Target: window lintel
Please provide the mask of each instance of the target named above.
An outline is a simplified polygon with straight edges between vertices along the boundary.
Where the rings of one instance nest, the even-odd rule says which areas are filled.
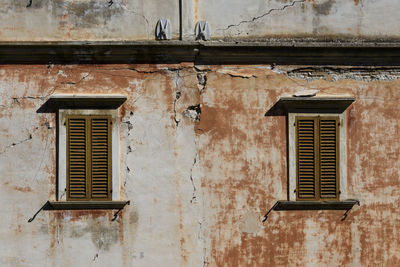
[[[302,97],[286,96],[280,97],[278,102],[284,107],[287,112],[324,112],[341,113],[347,109],[355,100],[354,96],[342,95],[335,96],[322,96]]]
[[[77,108],[100,109],[116,109],[122,105],[126,101],[127,97],[121,94],[52,94],[49,99],[49,103],[55,106],[60,109],[73,109]]]

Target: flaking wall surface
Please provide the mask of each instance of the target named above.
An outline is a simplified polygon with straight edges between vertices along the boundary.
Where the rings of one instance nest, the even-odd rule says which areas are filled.
[[[1,176],[0,197],[3,215],[0,219],[0,265],[5,266],[400,266],[400,244],[398,239],[400,220],[397,206],[400,194],[399,172],[400,136],[399,125],[400,69],[370,68],[250,65],[208,66],[194,66],[189,63],[177,65],[4,65],[0,67],[0,164]],[[56,115],[40,109],[52,93],[119,93],[129,97],[119,110],[120,138],[120,177],[121,199],[132,201],[113,222],[113,211],[41,211],[32,222],[27,222],[47,200],[56,200]],[[278,200],[287,199],[286,120],[284,116],[264,116],[281,96],[305,89],[317,89],[324,95],[352,95],[357,99],[347,111],[347,197],[360,199],[361,207],[355,206],[343,221],[343,211],[273,211],[266,222],[262,222],[263,216]]]
[[[154,40],[156,23],[160,19],[169,19],[171,23],[172,39],[179,39],[181,18],[182,38],[186,40],[194,40],[194,27],[197,22],[205,20],[210,24],[212,40],[265,40],[269,38],[322,39],[336,40],[341,39],[373,39],[398,40],[400,36],[398,9],[400,9],[400,2],[395,0],[250,0],[243,1],[235,0],[216,1],[210,0],[183,0],[181,6],[179,0],[154,0],[150,1],[133,0],[3,0],[0,4],[0,41],[133,41]]]

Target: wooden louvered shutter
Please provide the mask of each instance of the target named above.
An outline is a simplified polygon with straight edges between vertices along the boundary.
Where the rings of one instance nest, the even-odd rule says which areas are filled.
[[[324,200],[334,200],[338,199],[339,187],[338,162],[339,143],[338,118],[336,117],[321,117],[319,121],[319,171],[320,193],[320,198]]]
[[[67,192],[67,199],[83,200],[87,198],[88,190],[88,156],[87,129],[87,121],[85,117],[81,116],[75,116],[67,118]]]
[[[316,194],[317,190],[316,176],[317,172],[316,169],[316,151],[317,119],[316,117],[302,117],[296,119],[297,147],[297,191],[297,200],[315,200],[317,196]]]
[[[339,132],[338,125],[339,121],[338,117],[321,117],[300,117],[296,118],[296,130],[297,146],[296,150],[297,164],[297,200],[337,200],[339,196]]]
[[[91,165],[91,198],[93,199],[110,200],[111,192],[111,178],[111,130],[110,119],[106,117],[95,117],[91,119],[91,156],[92,160]]]
[[[67,200],[111,200],[111,159],[112,155],[111,148],[111,116],[99,116],[95,115],[89,116],[78,116],[72,115],[67,117]]]

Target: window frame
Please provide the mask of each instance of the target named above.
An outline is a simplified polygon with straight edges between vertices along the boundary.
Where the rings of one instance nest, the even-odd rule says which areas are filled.
[[[67,196],[67,183],[68,185],[67,176],[67,130],[66,121],[68,116],[111,116],[111,185],[111,189],[112,191],[110,200],[101,200],[104,201],[120,201],[120,178],[119,171],[120,173],[119,150],[119,134],[118,111],[117,109],[58,109],[58,172],[57,195],[57,201],[66,201],[70,202],[79,201],[98,201],[98,200],[89,198],[80,200],[74,199],[69,199]]]
[[[347,198],[347,157],[346,118],[345,112],[340,113],[338,112],[302,112],[293,110],[295,111],[288,112],[288,188],[288,200],[291,201],[301,202],[312,201],[318,202],[339,201]],[[338,173],[339,177],[338,184],[339,182],[339,194],[337,199],[320,199],[314,200],[298,199],[297,194],[297,141],[296,120],[300,117],[338,117],[339,123],[338,129],[339,141],[339,159],[337,163],[339,171]]]

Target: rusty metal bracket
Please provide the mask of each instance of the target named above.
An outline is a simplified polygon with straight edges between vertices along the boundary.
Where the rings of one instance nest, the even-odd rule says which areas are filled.
[[[29,223],[33,221],[39,213],[43,210],[108,210],[112,209],[117,210],[112,220],[113,222],[117,218],[118,214],[123,210],[126,205],[130,205],[130,200],[126,201],[47,201],[33,216],[33,217],[28,220]]]
[[[42,210],[46,210],[50,205],[50,202],[48,201],[32,216],[34,217],[31,217],[28,221],[28,223],[32,222],[36,217]]]
[[[268,211],[264,216],[264,217],[262,221],[263,223],[267,220],[269,215],[271,211],[275,209],[279,202],[276,202]]]
[[[112,219],[112,221],[115,221],[117,218],[119,213],[123,210],[126,205],[130,205],[130,201],[127,201],[124,206],[117,211],[114,215]]]
[[[343,215],[343,218],[340,220],[343,221],[347,218],[348,214],[353,207],[354,205],[352,206],[348,209],[347,209]],[[360,205],[360,201],[358,200],[354,200],[359,207]]]

